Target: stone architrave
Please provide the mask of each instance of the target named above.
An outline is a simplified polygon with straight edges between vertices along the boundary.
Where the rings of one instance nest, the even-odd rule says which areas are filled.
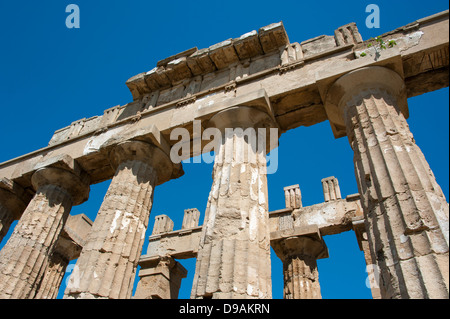
[[[127,299],[131,297],[136,270],[144,241],[153,199],[154,187],[171,175],[172,164],[166,152],[157,146],[141,141],[129,141],[117,144],[112,150],[110,156],[111,162],[116,171],[94,222],[89,236],[75,267],[66,289],[64,298],[100,298]]]
[[[449,298],[448,244],[449,224],[448,215],[449,209],[445,197],[420,149],[416,144],[405,118],[408,114],[405,85],[399,74],[385,67],[372,66],[358,69],[343,75],[328,89],[325,106],[331,122],[337,127],[345,127],[347,136],[354,153],[355,173],[361,198],[371,254],[380,270],[380,284],[382,298]]]
[[[53,166],[39,167],[32,176],[32,184],[36,193],[24,212],[10,238],[0,253],[0,299],[6,299],[10,298],[29,299],[34,298],[45,272],[59,236],[69,215],[73,205],[78,205],[87,200],[89,193],[89,177],[77,167],[77,163],[71,160],[72,167],[60,168],[61,160]]]
[[[258,145],[251,145],[252,138],[241,133],[250,128],[257,132],[257,128],[273,127],[272,119],[266,112],[246,106],[238,106],[219,112],[210,119],[208,126],[219,128],[222,133],[222,142],[216,155],[213,171],[213,183],[206,209],[202,236],[200,243],[191,298],[271,298],[270,233],[269,229],[266,157],[265,141],[253,139]]]

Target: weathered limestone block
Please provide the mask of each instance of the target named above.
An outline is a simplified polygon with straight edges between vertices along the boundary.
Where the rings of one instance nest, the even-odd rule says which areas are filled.
[[[157,235],[153,235],[149,237],[149,242],[146,254],[141,257],[164,256],[169,255],[178,259],[194,258],[197,256],[202,230],[202,226],[193,228],[178,230],[166,233],[162,233]]]
[[[69,162],[67,157],[62,160],[59,158],[50,160],[37,167],[32,177],[32,183],[36,193],[24,212],[10,238],[0,253],[0,299],[15,298],[34,298],[48,265],[51,255],[55,249],[55,245],[67,219],[73,205],[77,205],[87,200],[89,192],[89,178],[77,166],[75,162]]]
[[[233,45],[233,39],[229,39],[213,45],[209,47],[209,55],[218,70],[223,69],[227,67],[231,64],[240,60]]]
[[[211,59],[209,55],[209,48],[205,48],[197,51],[187,58],[187,63],[190,69],[194,76],[208,73],[213,72],[216,70],[214,63]]]
[[[31,195],[30,195],[21,187],[16,183],[6,178],[0,178],[0,243],[8,232],[11,225],[13,221],[19,219],[31,199]]]
[[[363,41],[361,36],[356,25],[357,24],[353,22],[342,26],[335,30],[334,35],[336,43],[339,47],[344,45],[361,43]]]
[[[304,59],[324,52],[332,49],[336,47],[336,42],[334,36],[333,36],[322,35],[317,37],[304,41],[300,43],[302,50]]]
[[[182,229],[189,229],[193,228],[198,227],[199,223],[200,213],[197,208],[191,208],[193,209],[188,209],[184,210],[184,215],[182,225]]]
[[[328,177],[321,180],[324,194],[324,198],[325,202],[337,200],[342,198],[338,181],[333,175],[332,177]]]
[[[139,280],[133,299],[177,299],[182,279],[187,276],[187,270],[178,262],[168,255],[163,257],[158,257],[141,259],[139,265],[140,263],[141,268],[139,272],[140,282]]]
[[[448,298],[449,275],[448,270],[448,235],[449,231],[448,206],[446,199],[420,149],[415,143],[405,118],[407,111],[405,86],[401,77],[390,69],[375,66],[362,68],[351,72],[338,79],[328,91],[326,102],[327,113],[340,115],[332,118],[341,126],[345,126],[350,145],[354,151],[355,173],[363,207],[370,249],[381,272],[381,294],[383,298]]]
[[[266,150],[251,144],[250,137],[234,131],[222,135],[222,143],[216,156],[213,171],[213,183],[205,214],[205,222],[199,249],[191,298],[271,298],[270,239],[269,227],[266,167]],[[207,124],[221,129],[238,127],[242,129],[273,126],[272,118],[264,112],[250,107],[237,106],[218,113]]]
[[[171,168],[169,157],[158,147],[142,141],[130,141],[116,145],[111,152],[111,163],[116,169],[116,173],[112,180],[93,225],[86,244],[78,260],[65,291],[65,298],[131,298],[134,278],[146,231],[153,198],[154,188],[158,183],[158,178],[169,175],[170,177],[171,172],[161,171]]]
[[[317,226],[308,226],[287,230],[283,230],[271,233],[271,245],[277,255],[283,262],[284,284],[284,299],[321,299],[320,287],[317,266],[317,259],[328,258],[328,250],[321,236]]]
[[[166,67],[166,72],[167,76],[171,81],[172,84],[176,84],[183,80],[184,79],[192,77],[192,74],[187,64],[186,57],[181,57],[176,59],[169,62]]]
[[[277,22],[279,23],[274,23],[264,27],[260,28],[258,32],[261,45],[265,54],[277,50],[281,47],[289,44],[289,40],[283,24],[282,22]]]
[[[297,208],[301,208],[302,206],[301,192],[298,184],[290,186],[284,187],[285,198],[286,208],[296,209]]]
[[[254,29],[253,31],[249,32],[234,40],[234,45],[236,52],[238,55],[240,60],[246,59],[263,54],[263,50],[260,43],[259,39],[258,34]]]
[[[155,217],[155,221],[152,233],[152,235],[155,235],[172,231],[174,226],[174,224],[172,220],[166,215],[159,215]]]
[[[336,234],[353,229],[352,228],[352,218],[362,212],[361,204],[359,200],[359,196],[349,195],[344,199],[343,199],[316,204],[298,209],[295,209],[292,213],[294,220],[293,227],[300,227],[308,225],[315,225],[320,228],[320,232],[323,236]]]

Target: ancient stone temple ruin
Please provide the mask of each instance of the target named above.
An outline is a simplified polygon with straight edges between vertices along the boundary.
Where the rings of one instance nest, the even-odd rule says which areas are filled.
[[[449,298],[449,237],[448,204],[408,126],[408,98],[448,86],[449,50],[449,12],[445,11],[416,21],[382,35],[386,49],[379,48],[373,39],[363,40],[354,22],[344,25],[328,36],[324,35],[299,43],[290,41],[282,23],[276,23],[202,49],[193,48],[160,61],[155,68],[132,77],[126,83],[133,97],[133,102],[105,110],[103,115],[77,121],[55,132],[47,147],[0,164],[0,240],[4,237],[15,219],[18,223],[0,254],[0,298],[55,298],[69,261],[78,259],[66,289],[64,298],[176,298],[186,270],[177,260],[196,257],[196,266],[191,298],[272,298],[270,246],[283,263],[285,299],[321,298],[316,260],[329,257],[323,236],[352,230],[368,265],[376,265],[381,279],[372,288],[373,298]],[[303,126],[309,126],[328,120],[335,138],[347,137],[353,152],[358,194],[342,196],[336,177],[322,179],[324,202],[303,207],[299,184],[284,187],[286,208],[269,212],[266,170],[268,148],[264,136],[257,136],[257,143],[266,145],[263,149],[250,146],[249,138],[236,131],[219,139],[213,170],[213,180],[203,222],[197,208],[186,209],[181,229],[175,230],[171,219],[164,215],[156,216],[147,251],[142,251],[156,187],[172,179],[183,178],[182,163],[173,160],[171,132],[181,128],[188,132],[188,144],[199,143],[201,153],[208,142],[198,137],[196,127],[202,134],[213,128],[222,133],[238,128],[277,132],[275,139],[288,130]],[[83,215],[70,215],[71,208],[89,200],[90,185],[112,180],[94,222]],[[133,296],[133,284],[136,274],[140,278]],[[240,153],[243,146],[251,150],[247,157]],[[190,147],[189,157],[197,155],[196,148]]]

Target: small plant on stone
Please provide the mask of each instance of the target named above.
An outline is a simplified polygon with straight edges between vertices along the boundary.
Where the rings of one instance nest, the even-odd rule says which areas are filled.
[[[373,38],[373,37],[370,39],[375,41],[377,45],[375,45],[372,43],[367,44],[367,48],[369,48],[374,47],[376,54],[376,56],[379,56],[380,54],[377,48],[379,47],[381,51],[382,50],[386,50],[388,46],[390,48],[391,48],[398,44],[396,42],[395,40],[389,40],[387,44],[386,43],[381,36],[377,36],[379,37]],[[366,52],[363,52],[359,55],[362,57],[363,57],[367,55]]]

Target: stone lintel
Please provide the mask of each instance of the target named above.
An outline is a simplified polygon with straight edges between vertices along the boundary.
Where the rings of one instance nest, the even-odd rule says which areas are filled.
[[[359,194],[352,194],[343,199],[313,205],[304,207],[298,209],[286,208],[269,212],[269,219],[271,235],[271,241],[284,237],[294,236],[291,234],[301,234],[309,229],[318,229],[321,236],[337,234],[346,231],[352,230],[353,226],[352,221],[355,216],[361,218],[362,214],[362,209],[359,200]],[[149,236],[149,243],[147,253],[143,256],[155,258],[159,256],[169,255],[177,259],[195,258],[197,254],[202,226],[198,226],[193,228],[164,232]]]
[[[202,232],[202,226],[188,229],[177,230],[150,236],[146,255],[142,256],[141,258],[147,257],[164,256],[169,255],[174,258],[180,259],[195,258],[197,255],[201,232]]]
[[[208,120],[218,113],[227,109],[237,106],[243,106],[255,108],[260,110],[266,113],[276,122],[273,111],[273,108],[265,89],[259,89],[254,91],[253,91],[225,99],[219,103],[215,103],[210,105],[206,105],[197,109],[195,113],[195,118],[201,120]]]
[[[339,77],[357,68],[372,65],[380,65],[390,68],[399,73],[403,69],[408,96],[413,96],[448,86],[448,10],[396,29],[382,37],[387,41],[391,38],[396,39],[398,45],[381,51],[379,57],[359,57],[359,47],[366,47],[368,42],[338,46],[294,62],[304,61],[299,66],[281,74],[277,53],[273,51],[275,61],[245,76],[231,78],[215,72],[215,68],[205,49],[199,50],[191,55],[196,58],[187,57],[187,62],[197,66],[197,72],[205,72],[211,74],[206,83],[199,85],[197,91],[193,91],[192,96],[197,100],[181,108],[177,108],[178,100],[187,97],[176,95],[170,98],[164,97],[157,91],[150,93],[157,97],[158,102],[154,101],[155,106],[145,110],[142,107],[140,115],[133,116],[127,110],[136,108],[143,103],[138,101],[112,108],[101,117],[93,117],[89,122],[83,122],[83,129],[78,129],[68,136],[64,133],[68,128],[59,130],[61,136],[55,137],[51,145],[0,164],[0,176],[13,180],[26,189],[31,188],[30,173],[37,162],[44,157],[62,154],[69,154],[90,174],[92,183],[97,183],[111,178],[114,172],[107,162],[107,155],[98,151],[98,144],[114,135],[118,136],[128,131],[155,123],[166,138],[170,135],[171,130],[177,127],[186,127],[194,120],[196,111],[210,105],[216,105],[230,97],[230,92],[224,92],[224,88],[233,80],[237,86],[236,95],[238,96],[262,87],[265,89],[279,124],[283,132],[296,127],[313,125],[329,118],[336,137],[345,136],[343,128],[334,124],[333,115],[324,111],[323,102],[328,87]],[[170,82],[167,77],[163,78],[161,72],[156,71],[151,74],[161,81]],[[255,63],[265,65],[265,59],[273,59],[266,53]],[[182,175],[182,170],[174,170],[172,178],[176,178]],[[143,82],[146,76],[144,72],[141,76]]]
[[[339,199],[303,207],[296,209],[286,208],[270,212],[269,215],[270,228],[271,232],[298,227],[305,225],[315,225],[319,228],[322,235],[332,235],[351,230],[352,226],[351,219],[355,216],[362,216],[362,210],[358,194],[353,195],[349,195],[344,199]]]
[[[66,154],[61,154],[47,158],[45,157],[37,163],[34,167],[34,171],[44,168],[50,167],[54,168],[58,168],[72,172],[77,175],[87,180],[86,174],[78,163],[70,156]]]

